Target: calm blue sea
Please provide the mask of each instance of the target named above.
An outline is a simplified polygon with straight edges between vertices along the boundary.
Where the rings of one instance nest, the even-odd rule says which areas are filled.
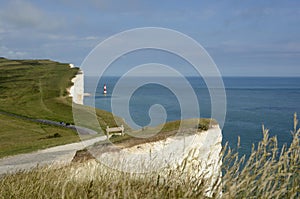
[[[261,140],[262,136],[262,124],[269,129],[271,135],[276,135],[281,146],[284,143],[290,143],[292,137],[290,132],[293,128],[293,115],[296,111],[300,116],[300,108],[299,104],[300,96],[300,77],[290,78],[268,77],[225,77],[223,80],[225,85],[227,102],[227,113],[223,131],[223,143],[228,141],[231,147],[235,147],[237,142],[237,137],[241,136],[241,147],[239,151],[244,154],[249,154],[252,144]],[[180,119],[181,113],[178,99],[168,88],[155,84],[147,84],[137,89],[130,98],[130,104],[129,108],[131,116],[136,123],[141,126],[145,126],[149,124],[150,120],[148,113],[150,107],[154,104],[160,104],[166,109],[168,121]],[[93,89],[93,85],[98,85],[96,94],[85,98],[83,102],[87,105],[91,105],[91,101],[94,97],[96,107],[104,110],[111,111],[111,95],[114,87],[119,78],[117,77],[103,77],[98,81],[98,77],[85,77],[85,92],[94,93]],[[195,77],[189,77],[188,80],[196,93],[199,103],[201,117],[210,117],[211,105],[208,90],[203,80]],[[169,78],[173,85],[179,88],[184,92],[184,87],[173,77],[163,77]],[[124,89],[134,86],[135,78],[142,78],[140,77],[132,77],[133,79],[127,83],[123,84]],[[105,97],[103,94],[103,84],[106,84],[108,93]],[[113,96],[116,97],[124,97],[122,96]]]

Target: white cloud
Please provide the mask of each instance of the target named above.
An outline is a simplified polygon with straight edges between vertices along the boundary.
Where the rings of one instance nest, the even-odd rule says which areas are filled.
[[[129,0],[125,1],[121,0],[108,0],[110,1],[104,0],[88,0],[86,1],[92,4],[92,5],[97,7],[99,9],[105,11],[110,11],[122,12],[135,11],[141,8],[142,1],[136,0]]]
[[[269,42],[259,43],[243,42],[236,40],[229,40],[221,42],[218,46],[212,46],[207,48],[217,51],[220,51],[226,53],[234,53],[239,54],[241,53],[249,55],[262,56],[278,56],[280,55],[284,56],[291,55],[291,56],[295,55],[299,56],[300,52],[300,43],[298,42],[291,41],[279,42]]]
[[[17,1],[11,1],[6,5],[5,5],[1,8],[0,9],[0,24],[6,28],[8,27],[11,28],[38,28],[44,30],[50,30],[59,28],[62,24],[62,19],[58,20],[57,18],[52,18],[47,15],[43,10],[32,4],[28,2],[19,0],[15,0]]]
[[[17,58],[25,58],[28,54],[25,52],[12,50],[8,48],[7,47],[2,45],[1,47],[0,45],[0,55],[3,57],[16,59]]]
[[[63,42],[68,41],[75,41],[79,40],[79,37],[75,35],[71,35],[55,34],[47,34],[46,33],[45,38],[52,40],[50,41],[60,41],[58,42],[65,41]]]
[[[85,40],[98,40],[100,38],[96,36],[88,36],[83,39]]]

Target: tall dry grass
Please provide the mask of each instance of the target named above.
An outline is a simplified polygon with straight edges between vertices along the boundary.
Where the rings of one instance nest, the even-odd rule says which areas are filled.
[[[285,145],[279,149],[276,137],[269,137],[269,133],[268,129],[263,128],[263,139],[259,142],[257,146],[253,146],[251,154],[249,158],[241,157],[235,152],[225,145],[220,155],[222,163],[222,176],[217,180],[207,177],[204,172],[199,176],[194,175],[197,170],[204,170],[196,166],[192,167],[186,167],[186,161],[174,168],[165,168],[163,171],[144,174],[123,173],[106,167],[96,162],[77,163],[58,167],[52,166],[45,168],[36,168],[30,171],[21,171],[17,173],[3,176],[0,180],[0,198],[115,198],[205,198],[209,197],[214,198],[300,198],[300,163],[299,159],[300,149],[299,141],[300,129],[297,128],[298,121],[295,113],[294,121],[293,140],[289,145]]]
[[[229,148],[225,153],[223,150],[223,164],[224,174],[222,183],[223,195],[224,198],[300,198],[300,153],[299,139],[300,129],[297,128],[298,122],[296,113],[294,116],[294,130],[292,131],[293,139],[289,146],[285,144],[280,150],[278,147],[277,137],[269,137],[269,130],[263,127],[263,139],[258,143],[257,148],[253,145],[250,157],[246,160],[244,155],[242,158],[238,158],[238,153],[233,153]]]

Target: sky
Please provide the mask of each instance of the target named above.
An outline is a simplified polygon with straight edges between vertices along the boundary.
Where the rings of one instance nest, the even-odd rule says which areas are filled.
[[[141,0],[54,0],[50,1],[42,0],[1,0],[0,15],[0,56],[15,59],[51,59],[62,62],[73,63],[79,67],[88,54],[101,42],[113,35],[133,28],[152,27],[159,27],[172,29],[187,35],[192,38],[204,47],[216,64],[221,74],[227,76],[300,76],[300,1],[255,0],[249,1],[236,0],[226,1],[204,1],[196,0],[184,1],[168,0],[164,1],[154,0],[149,1]],[[134,58],[117,60],[120,65],[135,63],[133,59],[149,62],[152,55],[156,62],[163,60],[171,60],[169,64],[172,65],[176,59],[164,54],[158,55],[154,52],[147,51]],[[91,75],[93,71],[86,71]]]

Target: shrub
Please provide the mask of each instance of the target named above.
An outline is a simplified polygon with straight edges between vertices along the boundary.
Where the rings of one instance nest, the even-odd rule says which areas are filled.
[[[46,137],[47,139],[56,138],[62,137],[59,133],[55,133],[52,135],[50,135]]]

